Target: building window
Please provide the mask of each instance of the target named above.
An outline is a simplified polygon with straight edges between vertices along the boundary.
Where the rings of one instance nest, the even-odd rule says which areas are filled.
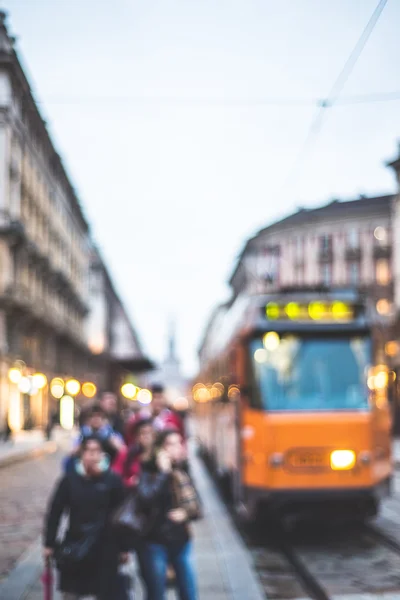
[[[295,256],[298,260],[299,259],[303,258],[303,241],[301,237],[296,237],[294,241],[295,247]]]
[[[349,283],[352,285],[357,285],[359,284],[360,272],[359,264],[355,262],[349,264]]]
[[[359,247],[359,232],[356,228],[352,228],[348,231],[347,235],[347,239],[348,245],[349,248],[354,249]]]
[[[376,261],[376,281],[378,285],[387,286],[390,282],[391,277],[390,274],[390,269],[389,264],[387,259],[380,259]]]
[[[331,264],[323,264],[321,270],[322,268],[322,282],[325,286],[329,287],[332,283],[332,268]]]
[[[320,236],[320,250],[323,252],[328,252],[332,250],[332,235],[328,234],[324,234]]]

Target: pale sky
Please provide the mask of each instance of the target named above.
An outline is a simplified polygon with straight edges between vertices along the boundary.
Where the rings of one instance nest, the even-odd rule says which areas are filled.
[[[300,206],[311,206],[338,198],[394,191],[394,178],[383,162],[395,156],[400,132],[400,0],[390,0],[342,93],[343,100],[360,95],[399,92],[397,101],[341,105],[330,110],[323,128],[291,187],[283,186],[305,138],[315,110],[312,100],[326,96],[375,8],[376,0],[69,0],[2,0],[13,33],[18,36],[18,49],[56,145],[63,158],[120,293],[149,354],[157,359],[165,354],[167,322],[172,314],[178,323],[178,349],[188,374],[196,370],[196,352],[208,315],[214,304],[228,297],[226,282],[244,241],[259,228]]]

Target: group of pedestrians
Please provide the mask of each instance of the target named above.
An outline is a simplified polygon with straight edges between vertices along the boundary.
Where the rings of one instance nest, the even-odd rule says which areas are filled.
[[[197,600],[198,596],[193,566],[190,522],[202,516],[200,502],[189,472],[184,425],[180,416],[168,408],[162,386],[153,386],[150,410],[141,410],[129,416],[125,421],[120,417],[115,396],[108,394],[81,416],[79,436],[71,453],[64,462],[64,473],[58,484],[50,502],[45,524],[44,555],[47,561],[55,561],[59,574],[59,588],[63,594],[63,600],[77,600],[88,596],[100,600],[128,600],[132,587],[120,573],[120,567],[128,562],[130,554],[136,553],[140,576],[146,593],[146,600],[165,600],[168,581],[167,574],[172,566],[179,600]],[[130,511],[128,522],[123,521],[117,516]],[[68,516],[66,530],[62,532],[63,516]]]

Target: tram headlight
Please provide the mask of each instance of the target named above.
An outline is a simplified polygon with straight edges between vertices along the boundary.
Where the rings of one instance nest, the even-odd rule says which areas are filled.
[[[332,470],[350,470],[355,466],[356,462],[356,455],[354,451],[350,450],[336,450],[331,453],[330,458],[330,463]]]

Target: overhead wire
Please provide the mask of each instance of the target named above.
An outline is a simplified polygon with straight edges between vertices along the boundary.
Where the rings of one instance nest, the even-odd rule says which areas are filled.
[[[88,105],[92,106],[101,105],[120,104],[154,106],[200,106],[231,107],[274,106],[280,108],[322,107],[327,108],[327,98],[292,98],[288,97],[230,98],[190,97],[134,96],[78,96],[74,97],[50,96],[42,100],[36,100],[37,104],[70,106],[77,105]],[[378,102],[400,101],[400,89],[390,92],[379,92],[355,95],[335,99],[335,106],[350,106],[358,104],[372,104]],[[8,98],[0,98],[0,102],[4,102]],[[329,108],[334,107],[330,103]]]
[[[285,188],[289,185],[293,183],[306,157],[309,150],[316,139],[323,125],[328,108],[332,108],[337,103],[340,94],[354,68],[380,17],[388,1],[389,0],[379,0],[379,1],[361,35],[354,47],[326,97],[317,102],[317,109],[314,115],[304,141],[289,172],[288,176],[283,187]],[[377,101],[375,96],[374,101]]]

